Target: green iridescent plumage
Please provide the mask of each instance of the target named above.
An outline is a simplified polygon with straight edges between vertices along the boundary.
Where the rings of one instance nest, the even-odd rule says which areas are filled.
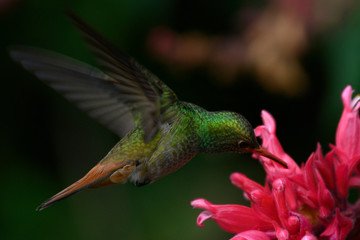
[[[193,104],[179,101],[173,91],[155,76],[131,58],[125,55],[80,19],[72,13],[68,12],[70,18],[80,31],[94,53],[103,70],[94,67],[62,55],[41,49],[19,46],[10,47],[10,54],[12,58],[47,84],[64,95],[68,100],[73,102],[81,109],[116,133],[121,139],[103,159],[82,178],[43,203],[38,209],[43,209],[83,189],[103,186],[118,183],[125,183],[128,179],[137,186],[146,185],[178,169],[190,160],[199,152],[215,153],[220,152],[255,152],[271,158],[284,165],[282,161],[260,147],[255,138],[253,129],[248,121],[239,114],[231,112],[210,112]]]

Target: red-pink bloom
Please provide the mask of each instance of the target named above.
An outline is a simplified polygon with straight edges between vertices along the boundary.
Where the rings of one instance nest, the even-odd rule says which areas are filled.
[[[360,95],[352,99],[352,89],[349,85],[342,93],[342,98],[344,109],[337,129],[335,145],[330,145],[331,149],[327,154],[323,155],[320,145],[318,144],[316,151],[311,154],[305,164],[299,167],[292,158],[285,153],[276,135],[276,124],[272,116],[267,111],[261,111],[264,124],[255,129],[255,134],[263,139],[262,146],[285,161],[288,166],[286,170],[265,157],[255,155],[262,163],[267,174],[264,186],[249,179],[242,173],[233,173],[230,178],[233,184],[243,190],[246,198],[250,201],[251,207],[236,205],[215,205],[203,199],[197,199],[191,202],[192,207],[207,209],[199,215],[197,223],[202,227],[205,220],[210,218],[215,220],[223,229],[236,234],[231,240],[286,239],[313,240],[320,239],[341,240],[346,238],[359,239],[360,234],[356,232],[360,226],[360,199],[353,205],[347,200],[350,187],[360,187],[360,120],[359,116],[360,102]]]

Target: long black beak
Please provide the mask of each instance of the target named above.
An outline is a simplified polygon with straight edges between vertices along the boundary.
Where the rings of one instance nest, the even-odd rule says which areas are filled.
[[[252,152],[260,155],[271,159],[283,166],[284,168],[288,168],[287,164],[281,159],[270,152],[261,146],[257,147],[259,148],[252,149]]]

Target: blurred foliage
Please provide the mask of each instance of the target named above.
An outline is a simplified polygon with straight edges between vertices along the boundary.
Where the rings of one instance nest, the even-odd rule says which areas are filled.
[[[215,203],[245,203],[240,190],[230,184],[229,175],[233,172],[240,171],[261,183],[264,173],[260,165],[248,155],[224,154],[212,155],[200,154],[180,170],[148,186],[137,188],[129,184],[84,191],[39,213],[34,210],[41,202],[79,178],[104,156],[118,139],[111,133],[70,104],[60,96],[11,61],[6,52],[6,46],[13,44],[26,44],[54,50],[90,63],[96,64],[85,45],[74,28],[61,11],[64,6],[71,8],[123,50],[133,56],[172,87],[180,99],[198,104],[210,110],[230,110],[240,112],[255,126],[261,124],[260,109],[267,109],[277,120],[279,138],[287,152],[299,162],[304,161],[315,148],[318,140],[325,149],[329,142],[334,142],[334,135],[341,110],[340,93],[348,83],[360,93],[360,4],[353,6],[337,26],[312,39],[307,50],[300,59],[309,81],[308,90],[295,98],[272,94],[261,88],[250,74],[239,76],[242,80],[229,85],[223,85],[213,80],[202,67],[187,71],[171,71],[147,51],[146,44],[147,35],[156,26],[163,25],[180,32],[195,30],[210,34],[225,34],[232,30],[232,20],[238,9],[250,6],[260,8],[266,6],[265,1],[211,1],[169,0],[73,1],[7,0],[0,10],[0,59],[2,87],[1,102],[2,115],[0,129],[1,162],[0,239],[217,239],[227,239],[232,235],[222,230],[212,222],[207,222],[204,229],[197,227],[196,220],[199,211],[191,208],[189,202],[195,198],[203,197]]]

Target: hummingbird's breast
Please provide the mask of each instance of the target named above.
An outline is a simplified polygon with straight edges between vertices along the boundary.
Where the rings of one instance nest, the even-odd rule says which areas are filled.
[[[174,122],[162,124],[156,137],[158,137],[157,145],[149,159],[147,159],[137,166],[135,170],[130,177],[130,181],[137,186],[141,186],[155,181],[162,177],[175,171],[184,165],[195,156],[198,151],[198,138],[193,129],[192,119],[187,116],[180,113]]]

